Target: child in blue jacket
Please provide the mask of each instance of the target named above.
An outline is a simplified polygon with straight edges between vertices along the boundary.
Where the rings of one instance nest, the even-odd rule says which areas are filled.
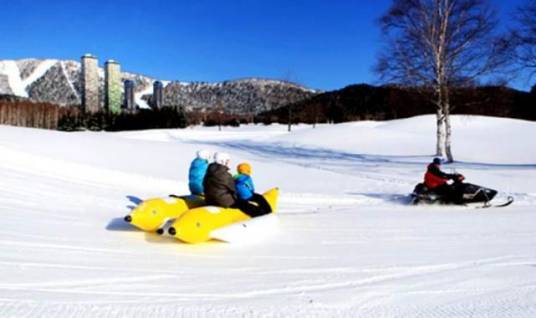
[[[255,193],[254,185],[251,176],[251,166],[247,163],[242,163],[237,166],[238,173],[235,177],[235,183],[237,198],[236,208],[237,207],[252,217],[258,216],[270,213],[272,212],[270,205],[262,195]],[[250,202],[256,203],[254,205]]]
[[[196,195],[201,195],[204,193],[203,182],[208,166],[211,155],[209,151],[205,150],[201,150],[197,152],[196,158],[192,162],[190,166],[189,173],[189,187],[191,194]]]

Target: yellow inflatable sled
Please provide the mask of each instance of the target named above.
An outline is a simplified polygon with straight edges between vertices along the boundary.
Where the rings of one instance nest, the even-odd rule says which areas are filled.
[[[172,196],[165,198],[155,198],[146,200],[141,203],[128,215],[124,217],[125,221],[144,231],[153,232],[157,231],[167,222],[178,217],[188,210],[205,205],[204,199],[202,196],[191,195],[178,197]]]
[[[217,207],[215,206],[205,206],[192,209],[178,217],[168,230],[168,233],[177,239],[187,243],[199,243],[207,241],[211,239],[211,232],[228,225],[252,218],[238,209]],[[271,207],[274,214],[276,210],[279,192],[279,188],[274,188],[263,194]]]

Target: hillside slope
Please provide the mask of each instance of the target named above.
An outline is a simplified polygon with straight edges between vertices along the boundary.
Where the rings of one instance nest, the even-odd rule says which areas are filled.
[[[513,194],[517,201],[507,208],[478,210],[463,207],[407,206],[407,193],[420,181],[434,145],[433,138],[422,137],[433,133],[431,118],[424,116],[399,121],[350,123],[341,125],[299,126],[290,134],[284,126],[244,126],[232,129],[200,128],[109,133],[73,133],[0,126],[0,205],[3,211],[0,232],[0,317],[112,317],[257,316],[296,317],[312,316],[349,317],[534,317],[536,313],[536,256],[533,249],[536,243],[536,171],[535,140],[517,137],[501,156],[496,155],[504,134],[513,137],[536,133],[536,123],[483,117],[454,117],[455,155],[465,159],[444,169],[462,171],[469,181],[500,189],[499,200]],[[251,162],[257,190],[280,186],[279,234],[256,244],[230,244],[215,242],[193,246],[134,230],[121,218],[142,199],[187,191],[187,169],[196,149],[230,152],[233,167],[241,161]]]

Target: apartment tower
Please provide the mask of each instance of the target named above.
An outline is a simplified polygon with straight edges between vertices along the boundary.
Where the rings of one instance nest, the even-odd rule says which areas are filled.
[[[105,64],[105,106],[107,111],[113,113],[121,113],[121,108],[122,82],[120,68],[120,64],[113,60],[107,60]]]
[[[163,83],[160,81],[155,81],[153,85],[153,108],[158,109],[162,108],[163,100]]]
[[[96,56],[90,54],[86,54],[81,57],[81,67],[82,103],[82,107],[83,111],[90,113],[94,113],[100,111],[99,88],[98,61]]]
[[[126,80],[124,83],[124,101],[123,105],[126,110],[131,111],[135,109],[134,89],[135,89],[134,81],[130,80]]]

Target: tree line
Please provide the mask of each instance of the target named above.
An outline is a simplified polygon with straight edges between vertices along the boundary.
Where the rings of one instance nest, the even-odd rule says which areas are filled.
[[[62,119],[71,115],[78,113],[78,108],[70,107],[62,107],[49,103],[31,102],[26,100],[16,99],[4,99],[0,99],[0,124],[5,125],[21,126],[26,127],[52,129],[58,129]]]
[[[255,122],[288,124],[289,120],[294,124],[299,123],[315,124],[320,123],[337,123],[364,120],[387,120],[405,118],[425,114],[434,114],[433,91],[426,92],[421,88],[416,88],[394,85],[373,86],[367,84],[349,85],[342,89],[317,95],[315,97],[274,110],[261,113],[255,117]],[[451,93],[452,107],[451,112],[455,114],[466,114],[516,118],[528,120],[536,120],[536,85],[531,93],[520,91],[503,86],[480,86],[478,87],[464,87],[453,89]],[[292,108],[292,117],[289,117],[288,108]]]
[[[137,109],[133,111],[124,111],[120,113],[114,113],[104,110],[93,113],[82,111],[80,105],[68,106],[61,106],[49,103],[33,102],[26,99],[12,96],[0,96],[0,124],[25,127],[50,129],[64,131],[79,131],[83,130],[100,131],[113,131],[174,128],[185,128],[193,125],[216,126],[240,126],[240,124],[253,123],[254,117],[250,115],[229,114],[219,110],[204,112],[193,111],[187,112],[181,106],[167,106],[157,109]]]

